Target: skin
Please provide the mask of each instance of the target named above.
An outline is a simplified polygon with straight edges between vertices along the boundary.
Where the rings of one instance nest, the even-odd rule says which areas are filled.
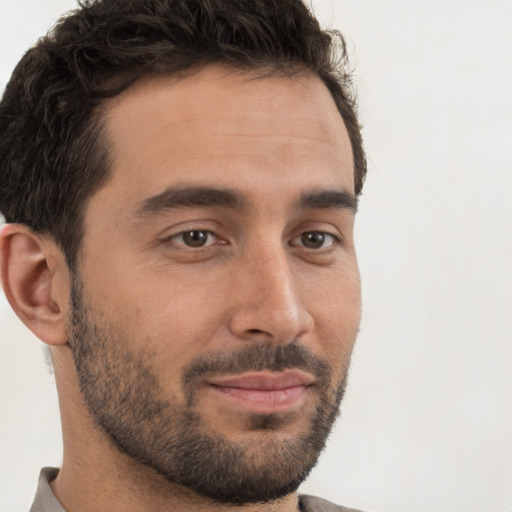
[[[179,80],[162,77],[145,78],[103,106],[112,150],[112,176],[91,198],[85,212],[85,235],[78,263],[84,303],[102,321],[122,333],[130,351],[146,353],[165,396],[185,402],[180,379],[184,368],[196,357],[214,352],[231,353],[251,344],[284,345],[297,340],[314,355],[330,363],[332,387],[344,379],[360,321],[360,283],[353,238],[354,210],[346,204],[305,206],[297,203],[301,195],[321,191],[334,191],[353,200],[354,189],[352,152],[346,128],[328,91],[320,80],[305,73],[289,78],[261,76],[212,65]],[[51,348],[60,402],[64,441],[64,465],[51,487],[67,511],[116,510],[122,512],[145,510],[232,510],[232,506],[212,503],[174,484],[120,452],[95,425],[81,395],[68,341],[70,276],[62,254],[51,238],[34,233],[28,227],[12,224],[1,228],[2,280],[8,300],[25,324]],[[256,412],[248,402],[228,399],[205,384],[197,391],[196,406],[204,423],[227,440],[246,443],[256,457],[266,457],[258,447],[263,434],[248,428],[248,417]],[[199,186],[235,189],[246,205],[242,209],[224,205],[148,208],[149,201],[170,188]],[[306,431],[318,397],[312,385],[281,412],[287,419],[269,434],[284,441]],[[248,510],[297,511],[297,497],[294,492],[275,502],[241,507]],[[188,247],[181,233],[200,229],[209,239],[204,247]],[[325,233],[322,247],[306,247],[303,233]]]

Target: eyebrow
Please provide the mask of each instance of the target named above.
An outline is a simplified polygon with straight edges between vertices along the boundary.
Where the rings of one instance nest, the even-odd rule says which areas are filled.
[[[176,187],[171,187],[160,193],[144,200],[139,206],[136,211],[136,217],[149,217],[177,209],[196,207],[208,207],[217,206],[229,208],[240,211],[247,210],[247,204],[245,199],[241,193],[235,189],[220,188],[205,186],[178,186]]]
[[[358,207],[358,199],[356,195],[344,190],[313,190],[313,191],[302,193],[299,199],[299,207],[302,209],[325,209],[330,208],[349,209],[354,215],[357,211]]]
[[[135,216],[140,218],[151,217],[171,211],[184,208],[205,207],[215,206],[229,208],[243,213],[249,210],[249,204],[242,192],[234,188],[221,188],[206,186],[174,186],[144,200],[136,207]],[[299,197],[297,204],[300,209],[326,209],[330,208],[347,209],[355,214],[357,210],[358,200],[354,194],[343,190],[321,189],[302,193]]]

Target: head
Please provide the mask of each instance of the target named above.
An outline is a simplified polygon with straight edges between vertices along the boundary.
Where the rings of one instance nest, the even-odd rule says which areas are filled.
[[[315,463],[336,416],[345,385],[349,359],[359,323],[360,291],[353,241],[353,218],[367,169],[348,75],[343,68],[345,51],[341,34],[324,32],[301,1],[151,0],[107,0],[83,2],[22,58],[0,102],[0,210],[12,228],[3,235],[3,280],[9,300],[26,324],[69,362],[85,403],[84,413],[122,454],[172,483],[213,500],[240,503],[273,500],[295,489]]]
[[[106,181],[111,171],[107,138],[101,135],[104,121],[101,106],[105,99],[115,97],[142,77],[150,75],[181,76],[208,64],[219,63],[240,70],[251,70],[274,76],[290,76],[306,70],[319,77],[331,93],[349,134],[354,158],[355,194],[361,193],[366,171],[366,165],[349,75],[345,71],[345,43],[340,33],[322,31],[316,20],[300,0],[287,0],[280,2],[247,0],[236,2],[221,0],[108,0],[104,1],[83,1],[80,8],[66,16],[22,58],[6,88],[0,106],[0,209],[7,222],[25,224],[35,231],[51,235],[62,249],[70,266],[75,263],[83,233],[83,212],[88,200]]]

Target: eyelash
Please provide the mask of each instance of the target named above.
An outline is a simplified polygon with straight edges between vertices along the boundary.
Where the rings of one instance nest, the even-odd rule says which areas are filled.
[[[321,251],[331,248],[336,245],[342,245],[342,241],[341,237],[325,231],[315,230],[301,232],[290,241],[290,245],[302,247],[307,250],[316,251]],[[164,239],[163,242],[168,243],[174,242],[189,249],[201,249],[215,244],[215,242],[195,246],[187,244],[184,240],[183,237],[187,235],[198,234],[206,234],[206,242],[208,242],[211,237],[221,241],[220,237],[210,230],[204,229],[191,229],[182,231]],[[307,235],[320,235],[325,238],[320,247],[311,248],[299,243],[293,243],[296,241]],[[325,247],[323,245],[326,240],[330,240],[330,244]],[[181,237],[181,241],[177,242],[175,241]],[[222,245],[227,245],[227,242],[219,244]]]
[[[167,243],[173,242],[176,243],[176,239],[182,238],[182,242],[177,242],[182,246],[193,249],[195,248],[199,249],[213,245],[213,242],[206,245],[199,245],[195,247],[184,242],[183,237],[190,234],[195,233],[201,233],[207,235],[207,240],[212,237],[219,238],[213,231],[205,229],[191,229],[182,231],[164,239],[163,241]]]
[[[336,245],[341,245],[342,241],[340,237],[333,234],[325,231],[314,230],[312,231],[306,231],[301,233],[290,242],[300,239],[305,236],[309,235],[313,235],[317,236],[320,235],[324,237],[324,241],[329,240],[332,242],[324,248],[322,242],[322,247],[313,248],[300,245],[306,249],[317,251],[324,250],[331,248]],[[296,244],[290,243],[292,245]]]

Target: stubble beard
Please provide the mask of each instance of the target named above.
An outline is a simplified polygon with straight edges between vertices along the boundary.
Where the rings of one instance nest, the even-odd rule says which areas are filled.
[[[348,369],[336,385],[331,385],[331,366],[298,343],[273,346],[252,343],[232,354],[209,353],[195,359],[183,370],[182,383],[185,400],[179,400],[165,395],[149,355],[132,351],[113,327],[94,321],[92,312],[84,306],[80,281],[75,275],[72,280],[71,311],[68,323],[69,341],[81,391],[86,405],[95,423],[119,451],[162,475],[168,480],[214,502],[239,505],[276,500],[296,490],[315,465],[337,416],[346,385]],[[289,418],[286,413],[250,415],[247,420],[247,431],[252,433],[246,441],[235,442],[212,429],[202,418],[196,400],[199,380],[214,372],[235,374],[247,371],[281,371],[287,368],[301,368],[316,376],[316,406],[303,432],[295,436],[283,435]]]

